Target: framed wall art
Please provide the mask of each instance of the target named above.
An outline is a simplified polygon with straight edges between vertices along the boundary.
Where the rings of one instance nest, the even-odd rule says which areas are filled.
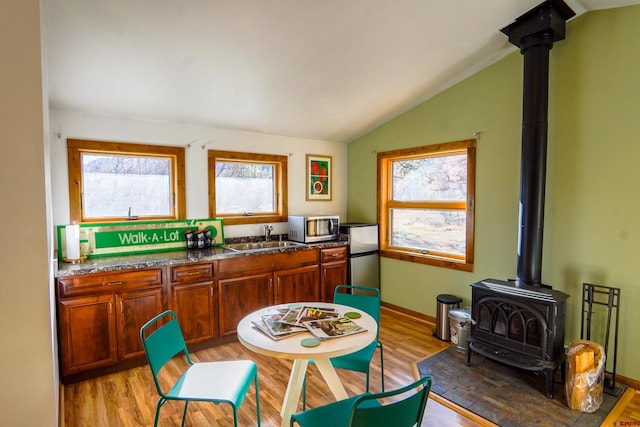
[[[332,200],[332,157],[319,155],[306,154],[306,200],[311,201],[328,201]]]

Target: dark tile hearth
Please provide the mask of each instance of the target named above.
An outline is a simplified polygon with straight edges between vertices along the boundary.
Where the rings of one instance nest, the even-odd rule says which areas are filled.
[[[545,376],[541,371],[533,372],[507,366],[474,354],[471,366],[466,366],[466,354],[451,348],[417,363],[417,370],[421,376],[428,375],[432,377],[432,392],[502,427],[517,426],[555,427],[562,426],[578,426],[582,427],[599,426],[617,402],[618,398],[605,394],[601,407],[595,413],[584,413],[567,408],[564,386],[560,381],[559,371],[554,385],[555,391],[553,399],[547,399],[545,392]]]

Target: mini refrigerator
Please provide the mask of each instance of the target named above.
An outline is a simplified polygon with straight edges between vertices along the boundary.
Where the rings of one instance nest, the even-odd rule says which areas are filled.
[[[348,250],[348,284],[356,286],[370,287],[380,289],[379,257],[378,228],[378,224],[356,223],[345,223],[340,225],[340,232],[347,235],[349,243]]]

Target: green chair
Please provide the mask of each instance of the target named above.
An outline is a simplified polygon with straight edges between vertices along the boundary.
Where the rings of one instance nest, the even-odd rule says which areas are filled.
[[[290,421],[291,427],[296,423],[301,427],[386,427],[390,426],[399,427],[420,426],[423,418],[431,385],[431,377],[424,377],[413,383],[393,391],[372,394],[368,393],[297,413],[293,414]],[[385,399],[382,403],[379,399]]]
[[[380,351],[381,381],[381,391],[384,392],[384,379],[383,346],[379,339],[380,308],[381,304],[380,292],[379,289],[359,286],[338,285],[334,292],[334,303],[350,306],[366,312],[373,317],[378,325],[378,329],[375,340],[368,346],[363,349],[353,353],[330,359],[334,368],[338,368],[361,372],[366,374],[366,391],[369,392],[369,381],[370,363],[377,347]],[[361,293],[352,293],[356,291]]]
[[[333,303],[354,307],[367,313],[373,317],[378,325],[378,329],[375,340],[365,348],[356,352],[330,359],[333,367],[343,369],[360,372],[366,374],[366,392],[369,392],[369,384],[370,364],[377,347],[380,351],[381,381],[381,391],[384,392],[384,377],[383,346],[379,339],[380,308],[381,304],[380,291],[376,288],[358,286],[338,285],[335,289]],[[306,409],[306,378],[303,387],[303,409]]]
[[[238,425],[237,412],[253,381],[255,385],[256,400],[257,425],[260,426],[260,414],[257,365],[251,360],[242,360],[194,363],[189,355],[175,312],[168,310],[151,319],[140,328],[140,335],[159,395],[154,424],[157,427],[161,407],[169,400],[184,401],[185,403],[182,419],[182,426],[184,426],[189,401],[204,401],[216,403],[227,403],[232,406],[234,418],[234,426]],[[170,388],[165,392],[158,378],[160,372],[169,361],[180,353],[184,354],[190,366]]]

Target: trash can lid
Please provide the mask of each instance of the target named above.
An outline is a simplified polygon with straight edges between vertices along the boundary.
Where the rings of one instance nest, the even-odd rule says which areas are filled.
[[[449,304],[453,304],[462,302],[462,298],[453,295],[447,294],[441,294],[437,296],[437,301],[442,303]]]
[[[450,310],[448,314],[449,318],[460,320],[467,320],[471,319],[471,313],[469,309],[468,308],[464,308],[462,309],[458,309]]]

